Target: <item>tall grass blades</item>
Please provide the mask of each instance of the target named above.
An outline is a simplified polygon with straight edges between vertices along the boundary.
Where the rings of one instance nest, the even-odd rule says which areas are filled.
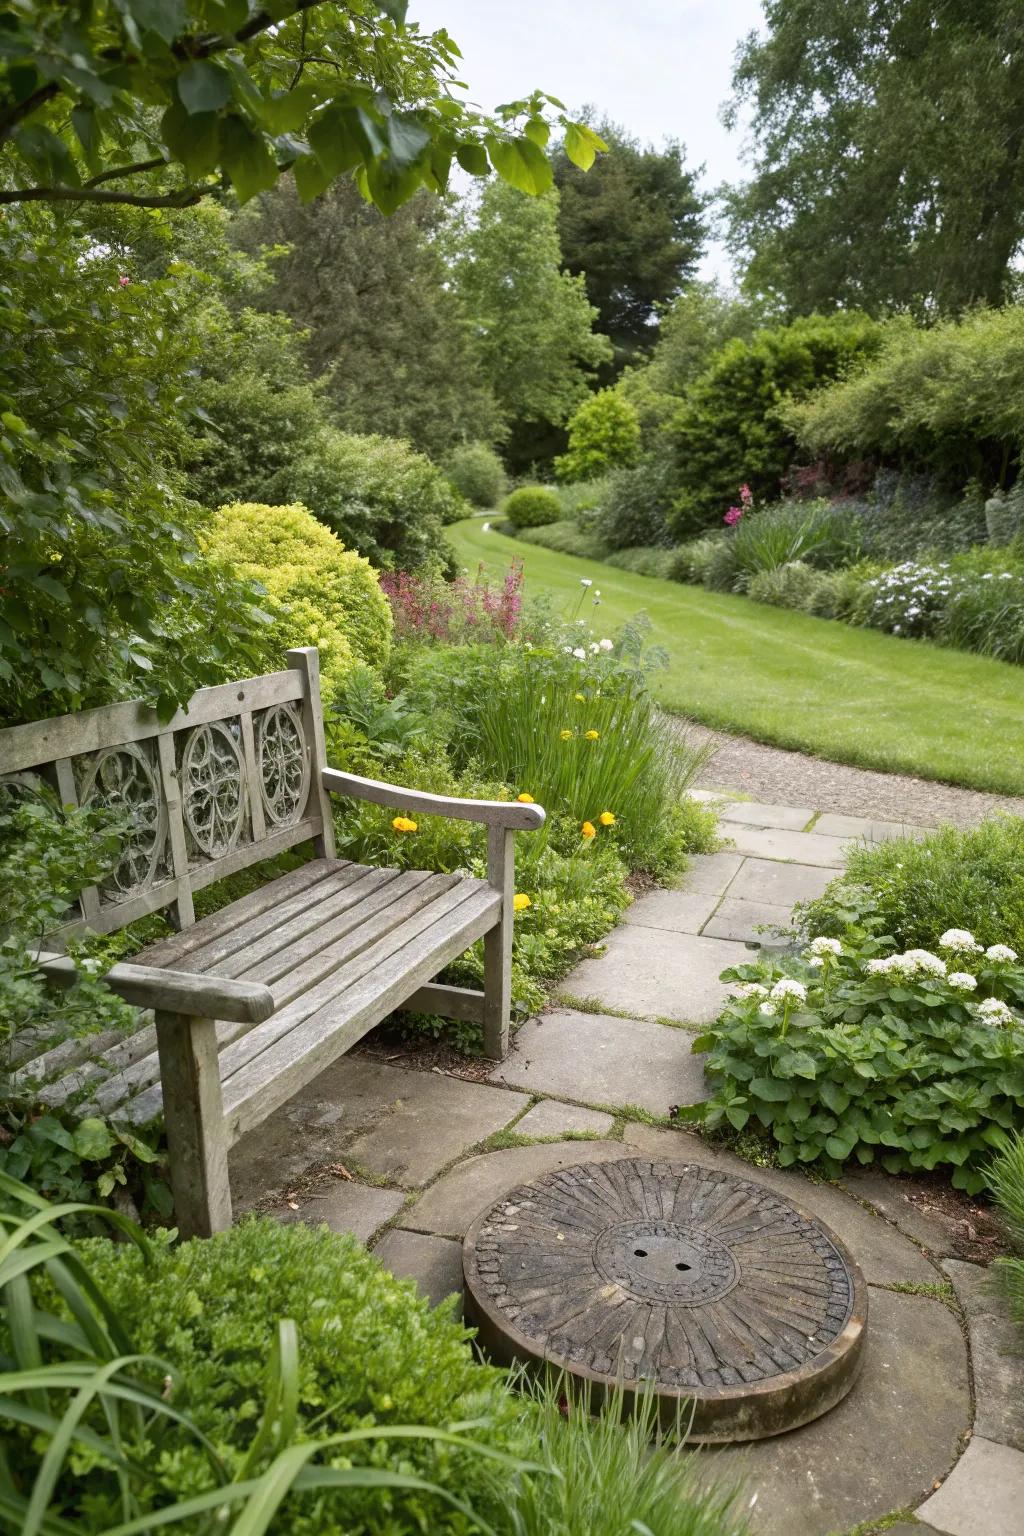
[[[799,560],[822,566],[851,564],[859,555],[859,533],[856,522],[847,515],[840,506],[818,501],[809,503],[783,502],[759,512],[748,513],[736,526],[734,535],[735,553],[738,566],[750,575]]]
[[[1006,1298],[1015,1321],[1022,1332],[1020,1348],[1024,1349],[1024,1134],[1017,1134],[1007,1148],[996,1158],[989,1172],[990,1186],[1009,1233],[1012,1242],[1018,1251],[1017,1255],[997,1259],[991,1269],[995,1283]]]
[[[720,1483],[711,1491],[698,1482],[695,1457],[679,1452],[675,1436],[663,1438],[659,1432],[653,1395],[641,1396],[635,1408],[625,1414],[622,1391],[617,1390],[593,1418],[586,1398],[574,1397],[556,1378],[551,1384],[525,1386],[535,1404],[541,1444],[551,1477],[543,1480],[528,1478],[519,1483],[512,1510],[513,1536],[742,1536],[745,1527],[734,1511],[734,1489]]]

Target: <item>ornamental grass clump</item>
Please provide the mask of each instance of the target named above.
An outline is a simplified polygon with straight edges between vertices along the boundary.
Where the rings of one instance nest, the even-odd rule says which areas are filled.
[[[857,929],[843,939],[817,935],[799,956],[732,967],[721,975],[730,985],[730,999],[717,1022],[694,1042],[694,1050],[708,1052],[705,1069],[714,1091],[709,1102],[680,1112],[709,1126],[758,1127],[775,1141],[779,1164],[816,1163],[832,1177],[851,1159],[865,1165],[877,1160],[891,1173],[938,1168],[951,1173],[953,1185],[972,1193],[983,1189],[990,1155],[1007,1144],[1024,1111],[1024,967],[1012,945],[980,943],[971,931],[951,927],[930,947],[895,951],[889,936]]]
[[[1024,1340],[1024,1133],[1018,1132],[993,1162],[988,1172],[989,1185],[1014,1250],[1013,1255],[999,1257],[994,1262],[991,1273],[998,1288],[1005,1297]]]

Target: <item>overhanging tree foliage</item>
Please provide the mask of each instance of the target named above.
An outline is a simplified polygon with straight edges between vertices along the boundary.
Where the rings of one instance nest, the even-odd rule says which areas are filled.
[[[732,114],[752,107],[753,179],[731,196],[732,241],[736,254],[749,261],[746,286],[796,313],[842,306],[878,313],[899,308],[923,316],[959,312],[975,302],[1001,303],[1011,287],[1014,258],[1024,241],[1024,8],[1018,0],[817,0],[766,0],[767,34],[750,36],[739,54]]]
[[[443,29],[428,35],[405,23],[406,0],[157,0],[25,0],[0,12],[0,204],[33,201],[85,201],[183,207],[229,181],[241,202],[273,186],[282,170],[292,168],[301,197],[311,200],[341,175],[354,174],[365,197],[390,213],[422,186],[444,191],[454,161],[474,176],[497,174],[521,190],[536,194],[552,185],[551,167],[544,150],[553,116],[564,129],[566,150],[575,163],[587,168],[603,144],[589,126],[571,123],[558,100],[539,92],[501,107],[491,116],[472,110],[457,96],[457,46]]]

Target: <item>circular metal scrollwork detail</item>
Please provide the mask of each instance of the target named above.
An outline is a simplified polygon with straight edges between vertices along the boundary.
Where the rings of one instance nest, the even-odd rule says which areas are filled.
[[[307,801],[310,775],[310,764],[301,722],[297,712],[288,705],[277,705],[266,710],[257,722],[256,753],[262,798],[268,821],[277,827],[292,825],[300,819]]]
[[[101,750],[92,760],[83,782],[80,800],[84,806],[103,806],[127,816],[128,826],[122,840],[122,852],[117,864],[100,889],[111,901],[122,901],[150,887],[156,879],[164,853],[167,830],[167,814],[158,777],[142,747],[129,743]]]
[[[236,846],[244,830],[246,805],[244,768],[240,749],[230,730],[219,721],[196,727],[188,736],[182,755],[179,773],[182,792],[182,812],[187,831],[200,852],[211,858],[222,857]]]

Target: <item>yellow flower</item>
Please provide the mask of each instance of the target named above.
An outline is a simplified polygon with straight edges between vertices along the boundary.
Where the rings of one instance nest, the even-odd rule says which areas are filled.
[[[596,835],[596,830],[593,824],[588,821],[584,821],[581,828],[582,836],[586,839],[593,839]]]
[[[599,739],[599,732],[592,729],[585,732],[585,738],[590,741],[595,741]]]
[[[598,818],[601,825],[607,827],[614,825],[616,821],[615,815],[609,811],[603,811]]]
[[[578,692],[573,696],[577,702],[585,702],[585,694]]]
[[[573,733],[571,729],[563,729],[560,733],[560,740],[567,741],[572,739]]]
[[[518,893],[514,895],[513,902],[514,911],[519,912],[523,911],[529,908],[532,904],[530,896],[524,893]]]
[[[518,794],[517,799],[520,803],[529,804],[535,803],[532,795],[526,792]]]
[[[404,833],[411,833],[417,831],[417,823],[414,821],[404,816],[396,816],[392,822],[392,826],[397,832]]]

